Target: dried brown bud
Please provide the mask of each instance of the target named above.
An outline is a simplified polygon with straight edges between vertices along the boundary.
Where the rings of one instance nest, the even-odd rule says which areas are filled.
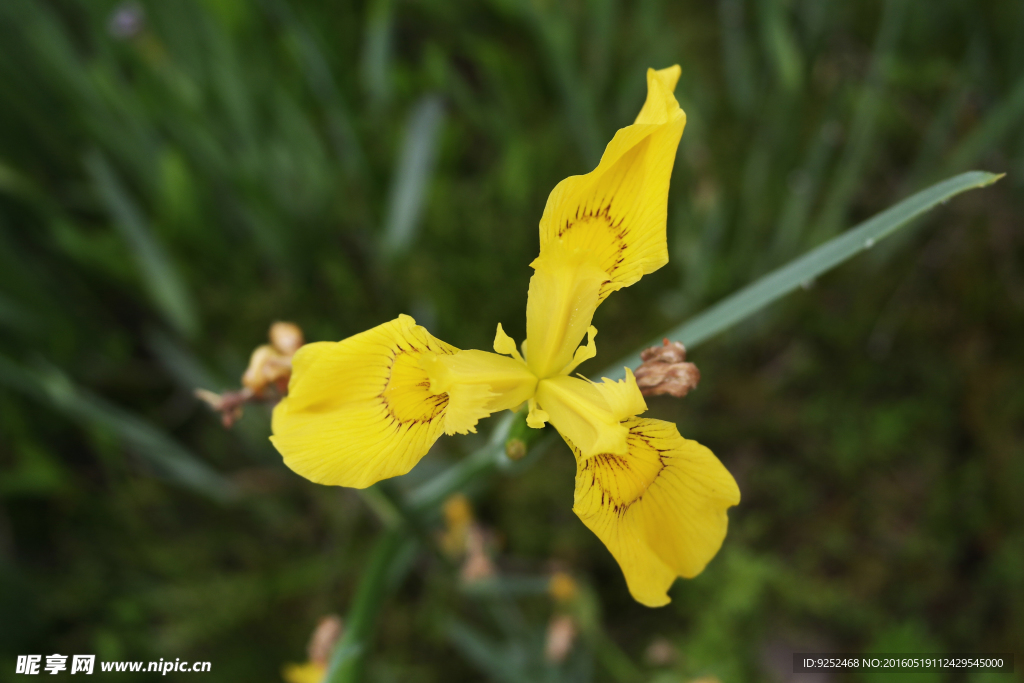
[[[684,362],[686,358],[686,350],[684,346],[681,342],[671,342],[664,337],[662,346],[654,346],[646,349],[641,352],[641,359],[644,363],[651,362],[674,363]]]
[[[466,536],[466,558],[461,568],[460,575],[462,580],[469,583],[490,578],[496,575],[497,571],[486,549],[487,541],[486,533],[478,525],[474,524],[469,527]]]
[[[563,614],[553,617],[548,625],[545,646],[545,658],[552,663],[559,663],[565,660],[571,650],[577,635],[577,629],[574,621],[571,616]]]
[[[651,642],[645,652],[645,659],[647,663],[653,666],[670,666],[678,660],[678,651],[673,643],[669,640],[663,637],[658,637]]]
[[[681,342],[671,342],[665,337],[662,346],[650,347],[641,353],[642,364],[634,372],[639,387],[644,396],[653,396],[667,394],[677,397],[683,397],[698,385],[701,373],[693,363],[685,362],[686,350]]]
[[[248,388],[237,391],[227,392],[220,394],[201,388],[195,390],[194,395],[207,404],[215,411],[221,413],[222,422],[225,428],[230,428],[237,420],[241,418],[243,405],[252,400],[255,392]]]
[[[259,346],[252,353],[248,367],[242,377],[243,389],[218,394],[205,389],[196,389],[195,395],[220,413],[225,427],[231,427],[242,415],[242,408],[247,403],[262,400],[276,401],[286,393],[291,373],[291,358],[304,343],[303,332],[294,323],[276,322],[270,328],[268,335],[271,343]],[[267,392],[268,387],[272,387],[274,391]]]
[[[343,621],[339,616],[332,614],[321,618],[316,627],[307,646],[309,661],[326,667],[329,662],[333,648],[340,638],[343,632]]]
[[[269,331],[269,337],[271,344],[277,351],[286,356],[292,356],[304,343],[304,336],[302,330],[298,326],[293,323],[287,322],[274,322]]]
[[[242,377],[242,384],[251,390],[256,395],[261,395],[270,384],[279,385],[283,380],[285,388],[291,372],[291,358],[282,354],[270,345],[261,345],[252,353],[248,367]]]

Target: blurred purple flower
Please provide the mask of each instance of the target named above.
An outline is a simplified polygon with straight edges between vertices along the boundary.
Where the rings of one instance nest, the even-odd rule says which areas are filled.
[[[125,2],[118,6],[111,15],[108,24],[108,31],[114,37],[120,39],[129,39],[139,34],[145,25],[145,15],[143,7],[138,2]]]

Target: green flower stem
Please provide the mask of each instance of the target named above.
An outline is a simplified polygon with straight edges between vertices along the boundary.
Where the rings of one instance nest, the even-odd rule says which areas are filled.
[[[362,680],[362,665],[371,640],[378,616],[388,595],[400,584],[411,564],[416,544],[405,524],[386,531],[377,541],[355,594],[355,598],[348,612],[343,635],[334,649],[324,683],[357,683]]]
[[[506,414],[500,419],[486,445],[417,489],[404,500],[395,489],[373,487],[364,491],[363,496],[385,522],[386,530],[374,547],[370,560],[361,578],[346,619],[344,635],[335,647],[324,683],[353,683],[361,680],[362,665],[369,647],[377,617],[386,599],[400,584],[411,564],[417,544],[416,538],[425,536],[422,513],[435,510],[451,495],[477,479],[493,473],[507,461],[506,441],[512,433],[524,443],[528,451],[547,430],[522,429],[521,423],[525,423],[525,412]]]
[[[593,646],[596,660],[614,680],[620,683],[637,683],[643,680],[643,673],[631,659],[599,625],[599,630],[594,640]]]
[[[407,503],[412,510],[420,513],[435,509],[447,498],[481,476],[492,473],[497,467],[507,467],[506,443],[511,435],[522,440],[528,451],[531,444],[535,443],[546,430],[523,429],[525,422],[525,411],[517,413],[506,412],[498,421],[486,445],[415,490],[409,495]]]

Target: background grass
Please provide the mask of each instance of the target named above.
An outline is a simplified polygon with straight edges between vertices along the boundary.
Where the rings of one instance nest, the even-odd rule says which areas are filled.
[[[1024,6],[1014,0],[841,2],[815,0],[371,2],[184,0],[121,5],[103,0],[5,0],[0,8],[0,644],[6,671],[23,652],[95,653],[101,658],[211,660],[210,681],[275,681],[282,662],[299,660],[318,616],[345,609],[380,524],[354,492],[313,485],[285,470],[268,442],[268,412],[252,408],[230,433],[191,397],[193,387],[230,388],[273,319],[295,320],[311,340],[340,339],[407,311],[439,337],[462,348],[487,348],[499,320],[515,339],[525,336],[525,295],[543,202],[558,179],[592,169],[611,133],[632,121],[643,99],[647,66],[683,65],[677,95],[689,118],[676,166],[669,207],[670,265],[610,299],[599,310],[600,367],[747,282],[936,179],[973,167],[1009,173],[1001,184],[957,199],[908,231],[697,351],[702,387],[683,401],[652,399],[651,411],[713,449],[735,475],[744,494],[722,552],[697,580],[676,583],[671,606],[653,612],[631,601],[614,560],[571,512],[574,462],[556,447],[523,473],[476,491],[477,515],[498,534],[503,573],[537,577],[557,566],[572,570],[590,588],[606,635],[634,664],[610,667],[598,636],[589,635],[561,668],[536,664],[551,605],[542,595],[523,598],[497,616],[460,590],[453,572],[425,553],[384,612],[368,678],[375,681],[575,680],[679,680],[712,674],[724,681],[790,680],[790,651],[1016,652],[1024,655],[1024,237],[1019,226],[1024,194]],[[482,442],[447,438],[407,479],[417,482]],[[657,667],[643,655],[655,638],[674,645],[676,660]]]

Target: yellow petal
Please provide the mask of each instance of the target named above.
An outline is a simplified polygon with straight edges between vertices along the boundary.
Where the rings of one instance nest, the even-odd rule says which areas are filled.
[[[528,426],[535,429],[542,429],[550,418],[548,414],[539,407],[535,398],[531,398],[528,402],[529,411],[526,420]]]
[[[601,539],[620,565],[631,593],[636,600],[652,608],[669,603],[667,592],[677,577],[691,578],[699,574],[720,548],[728,528],[727,508],[739,503],[740,493],[733,477],[708,449],[693,441],[682,439],[673,423],[641,418],[626,419],[628,452],[625,456],[606,454],[585,458],[572,442],[566,439],[576,454],[578,463],[574,510],[587,527]]]
[[[432,336],[409,316],[404,316],[339,342],[322,342],[304,345],[295,355],[288,396],[274,409],[271,441],[283,456],[285,464],[297,473],[317,483],[364,488],[382,479],[405,474],[422,458],[443,431],[449,396],[430,392],[429,381],[418,361],[424,352],[440,355],[453,354],[458,350]]]
[[[313,662],[308,662],[303,664],[288,664],[283,668],[282,675],[286,683],[322,683],[326,674],[326,666]]]
[[[626,376],[623,380],[614,381],[604,377],[602,383],[593,383],[594,387],[600,392],[608,404],[611,414],[620,422],[630,417],[635,416],[646,411],[647,407],[641,391],[638,386],[634,374],[630,368],[625,368]]]
[[[581,364],[587,360],[594,358],[597,353],[595,341],[597,330],[592,324],[588,329],[588,343],[577,348],[575,352],[572,360],[566,367],[561,370],[559,374],[566,375],[570,374]]]
[[[452,355],[425,353],[419,362],[426,372],[432,393],[447,393],[449,397],[448,411],[445,420],[445,430],[448,434],[474,432],[477,421],[497,411],[517,407],[533,396],[537,380],[522,360],[477,350],[464,350]]]
[[[590,263],[583,253],[569,254],[557,245],[530,264],[536,270],[530,281],[527,306],[527,336],[526,359],[531,371],[540,379],[557,374],[572,361],[574,353],[587,331],[598,304],[599,292],[607,277],[604,271]]]
[[[494,351],[499,354],[511,356],[514,359],[522,361],[523,359],[516,347],[514,340],[505,333],[500,323],[498,323],[495,338],[493,345]]]
[[[476,424],[482,419],[487,418],[493,411],[487,407],[498,395],[490,391],[486,384],[453,384],[447,392],[448,404],[444,422],[444,430],[447,435],[476,433]]]
[[[660,70],[648,69],[647,75],[648,91],[647,98],[640,112],[635,120],[634,124],[660,124],[665,123],[673,117],[679,106],[673,94],[682,70],[679,65],[674,65]]]
[[[590,173],[565,179],[557,185],[549,196],[540,224],[541,258],[545,257],[558,243],[565,254],[581,254],[607,274],[599,295],[599,302],[613,291],[632,284],[667,263],[666,222],[669,182],[679,141],[687,118],[672,93],[680,70],[675,66],[660,71],[648,70],[648,97],[635,123],[618,131],[607,147],[597,168]]]
[[[551,424],[568,440],[575,444],[585,457],[606,453],[626,454],[628,429],[620,421],[636,413],[622,414],[623,409],[636,408],[640,412],[647,409],[634,378],[630,386],[628,379],[619,384],[606,379],[607,384],[596,384],[586,380],[565,376],[559,376],[539,381],[535,399],[549,417]],[[636,393],[635,399],[627,395],[631,391]]]

